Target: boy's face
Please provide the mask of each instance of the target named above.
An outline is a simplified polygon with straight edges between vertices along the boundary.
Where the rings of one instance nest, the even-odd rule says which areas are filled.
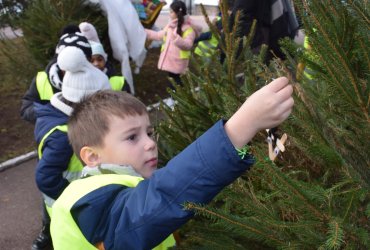
[[[111,116],[109,123],[110,125],[108,134],[104,137],[104,146],[98,149],[98,151],[100,158],[100,163],[106,163],[122,165],[131,165],[135,170],[138,173],[145,178],[149,178],[157,168],[158,158],[157,144],[153,139],[154,130],[150,123],[148,114],[143,115],[127,116],[123,119],[116,116]]]
[[[101,55],[92,55],[90,62],[97,68],[103,71],[105,67],[105,62],[106,64],[104,57]]]

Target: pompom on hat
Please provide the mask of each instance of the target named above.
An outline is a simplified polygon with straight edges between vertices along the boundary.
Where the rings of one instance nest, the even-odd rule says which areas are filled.
[[[74,32],[76,33],[67,33],[61,36],[57,45],[55,53],[58,55],[67,47],[74,47],[78,48],[84,53],[86,57],[90,59],[92,54],[91,47],[87,39],[83,34],[79,32]]]
[[[89,41],[93,41],[99,43],[100,43],[100,39],[99,38],[96,30],[94,26],[90,23],[86,22],[83,22],[79,24],[79,29],[80,27],[81,32]]]
[[[107,59],[108,57],[104,50],[103,45],[100,43],[95,42],[93,41],[89,41],[89,42],[91,46],[92,51],[92,55],[99,55],[103,56],[105,61],[107,62]]]
[[[111,89],[108,77],[101,71],[93,66],[86,58],[84,54],[81,49],[74,47],[67,47],[62,50],[58,56],[57,61],[58,65],[62,70],[66,71],[63,80],[62,91],[62,96],[67,100],[71,102],[76,103],[80,101],[84,96],[90,95],[100,90],[107,89]]]

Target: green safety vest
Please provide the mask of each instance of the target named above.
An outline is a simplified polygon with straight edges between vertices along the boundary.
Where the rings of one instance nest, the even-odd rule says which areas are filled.
[[[39,94],[40,98],[40,100],[50,100],[51,98],[54,94],[52,87],[48,79],[46,72],[42,71],[40,72],[38,72],[36,78],[36,84],[37,90]]]
[[[104,186],[113,184],[117,184],[129,187],[135,187],[143,178],[134,176],[113,174],[105,174],[101,175],[97,175],[75,181],[71,183],[53,205],[53,212],[51,220],[51,226],[50,228],[54,250],[82,250],[97,249],[97,247],[88,242],[75,222],[70,211],[75,203],[88,194]],[[172,234],[167,239],[154,249],[157,250],[163,250],[175,246],[175,240]]]
[[[189,59],[191,54],[191,51],[183,50],[180,49],[180,56],[179,54],[180,59]],[[186,38],[192,31],[193,33],[193,29],[190,27],[184,31],[182,35],[182,38]],[[167,37],[167,35],[164,35],[163,39],[163,43],[161,47],[161,53],[164,50]]]
[[[218,45],[218,41],[216,37],[212,34],[211,39],[208,40],[200,41],[195,49],[194,53],[198,55],[199,56],[211,57]]]
[[[317,59],[317,56],[315,55],[313,51],[312,52],[310,46],[309,42],[309,38],[306,34],[304,41],[304,47],[307,54],[310,60],[312,60],[314,63]],[[306,66],[303,73],[306,78],[312,81],[316,74],[316,72],[315,70],[310,68],[311,67]]]
[[[125,83],[125,78],[122,76],[113,76],[112,78],[111,76],[109,80],[112,90],[117,91],[121,91]]]
[[[218,41],[216,37],[212,34],[210,39],[208,40],[200,41],[194,51],[194,53],[198,55],[199,56],[211,57],[218,45]],[[217,21],[219,21],[221,18],[222,17],[217,17]]]
[[[68,165],[68,169],[63,172],[63,177],[66,179],[70,182],[80,178],[81,172],[83,168],[83,166],[81,162],[74,153]],[[56,130],[59,130],[65,133],[67,133],[68,129],[67,125],[60,125],[53,128],[47,133],[44,135],[38,146],[38,158],[41,159],[42,157],[42,152],[45,140],[51,134]],[[55,200],[50,197],[46,196],[48,195],[43,194],[44,199],[48,213],[51,214],[51,207],[52,207]]]

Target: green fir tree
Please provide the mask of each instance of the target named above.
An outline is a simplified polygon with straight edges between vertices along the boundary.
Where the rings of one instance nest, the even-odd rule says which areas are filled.
[[[87,1],[75,0],[36,0],[32,1],[4,1],[0,8],[0,20],[4,20],[4,24],[9,26],[15,29],[20,28],[24,35],[13,40],[0,39],[0,55],[7,59],[2,66],[4,72],[12,76],[16,82],[20,82],[28,84],[36,72],[45,67],[55,54],[55,49],[60,37],[62,29],[67,25],[72,24],[77,25],[84,21],[90,22],[95,26],[107,53],[111,54],[110,45],[108,35],[108,27],[107,20],[98,6]],[[3,11],[7,14],[1,15],[2,10]],[[11,9],[6,13],[5,9]]]
[[[23,11],[22,18],[16,21],[12,26],[20,27],[22,29],[24,36],[24,41],[33,57],[41,64],[46,65],[50,59],[54,56],[56,44],[57,44],[62,30],[66,25],[72,24],[77,25],[83,21],[87,21],[93,24],[96,28],[100,37],[107,37],[108,28],[106,19],[98,6],[87,1],[75,0],[66,0],[62,1],[52,0],[36,0],[30,2],[25,10]],[[108,44],[108,40],[101,41]]]
[[[287,40],[283,42],[285,51],[290,52],[285,63],[275,58],[268,66],[263,63],[265,51],[258,55],[253,55],[248,48],[236,59],[237,43],[242,42],[247,48],[252,35],[240,42],[235,36],[236,28],[228,31],[226,6],[222,6],[225,35],[224,42],[214,26],[207,20],[212,30],[218,38],[226,54],[225,64],[219,64],[218,54],[214,55],[210,64],[203,58],[195,58],[189,71],[183,78],[184,86],[170,92],[177,103],[172,111],[168,106],[161,105],[166,117],[158,126],[160,148],[163,159],[168,160],[186,147],[219,119],[230,117],[249,95],[276,77],[283,75],[289,77],[294,87],[295,108],[290,118],[279,127],[279,134],[287,133],[288,139],[285,152],[274,162],[268,160],[266,133],[260,132],[251,143],[251,149],[256,158],[256,164],[251,170],[227,188],[209,205],[197,204],[184,204],[186,209],[192,209],[198,216],[183,228],[181,249],[369,249],[370,215],[369,190],[370,178],[369,94],[370,61],[369,56],[369,7],[367,1],[302,0],[294,2],[301,18],[312,49],[305,51]],[[304,62],[307,69],[314,70],[315,74],[310,78],[303,76],[295,80],[297,62]]]

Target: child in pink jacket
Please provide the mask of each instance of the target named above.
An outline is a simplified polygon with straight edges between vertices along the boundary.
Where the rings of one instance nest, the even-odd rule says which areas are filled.
[[[152,40],[163,40],[160,57],[158,63],[158,69],[168,72],[169,77],[173,79],[177,84],[182,84],[180,77],[181,74],[184,74],[188,67],[192,47],[197,34],[201,33],[201,28],[191,24],[190,18],[186,17],[187,13],[186,5],[181,1],[175,1],[170,6],[170,20],[166,27],[158,32],[146,29],[147,39]],[[173,89],[171,82],[169,86]]]

